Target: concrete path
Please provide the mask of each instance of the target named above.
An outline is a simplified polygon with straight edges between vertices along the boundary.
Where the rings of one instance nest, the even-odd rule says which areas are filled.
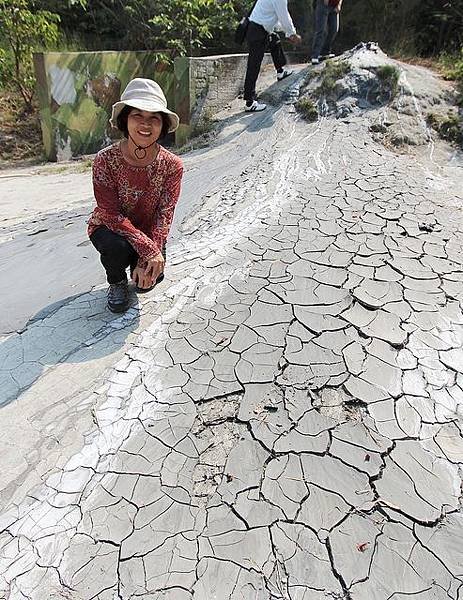
[[[168,277],[155,293],[140,298],[126,315],[116,317],[105,312],[103,288],[75,296],[27,326],[23,332],[5,337],[0,348],[4,405],[1,410],[0,599],[66,600],[317,600],[326,599],[377,600],[461,600],[463,596],[463,515],[461,510],[463,386],[463,236],[461,163],[394,154],[372,140],[364,114],[343,121],[326,119],[310,125],[299,121],[287,105],[258,114],[231,117],[212,148],[186,155],[186,181],[171,244]],[[88,186],[88,174],[81,174],[81,186]]]

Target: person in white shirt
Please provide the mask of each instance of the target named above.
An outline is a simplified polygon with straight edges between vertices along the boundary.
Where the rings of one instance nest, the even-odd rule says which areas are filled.
[[[265,51],[269,49],[277,72],[277,79],[281,80],[292,74],[292,70],[285,68],[287,61],[282,48],[280,38],[275,32],[282,30],[291,43],[296,44],[301,43],[301,38],[297,33],[290,15],[288,11],[287,0],[257,0],[249,17],[249,24],[246,35],[249,51],[244,88],[245,110],[249,112],[257,112],[265,109],[266,105],[257,101],[255,88]]]

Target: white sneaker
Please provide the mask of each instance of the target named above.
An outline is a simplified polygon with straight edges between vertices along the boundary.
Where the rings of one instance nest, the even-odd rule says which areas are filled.
[[[286,68],[281,72],[277,73],[277,80],[280,81],[289,76],[293,74],[293,70],[291,69],[286,69]]]
[[[326,55],[323,55],[321,58],[325,60],[327,59],[331,59],[335,57],[336,55],[334,53],[330,53]]]
[[[320,62],[319,58],[312,58],[311,60],[311,64],[314,65],[318,65]]]
[[[260,103],[256,100],[254,100],[252,104],[250,106],[246,105],[245,107],[245,111],[248,112],[259,112],[265,110],[267,106],[265,103]]]

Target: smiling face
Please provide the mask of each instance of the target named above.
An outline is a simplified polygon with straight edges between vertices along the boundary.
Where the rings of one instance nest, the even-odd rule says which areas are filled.
[[[163,121],[161,113],[157,112],[155,113],[134,108],[132,108],[128,116],[127,123],[127,130],[134,143],[138,146],[147,146],[156,141],[160,136],[163,125]]]

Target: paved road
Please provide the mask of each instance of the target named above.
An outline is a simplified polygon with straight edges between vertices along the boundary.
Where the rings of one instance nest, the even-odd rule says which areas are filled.
[[[365,116],[351,117],[348,122],[324,119],[311,126],[297,120],[288,105],[229,121],[212,149],[188,156],[187,185],[198,193],[177,223],[172,245],[169,276],[152,297],[146,296],[123,317],[108,316],[101,289],[80,295],[3,343],[3,372],[8,374],[12,400],[3,407],[0,536],[0,598],[24,599],[303,600],[339,599],[364,600],[462,600],[463,573],[461,492],[463,377],[463,237],[461,166],[392,153],[372,140]]]

